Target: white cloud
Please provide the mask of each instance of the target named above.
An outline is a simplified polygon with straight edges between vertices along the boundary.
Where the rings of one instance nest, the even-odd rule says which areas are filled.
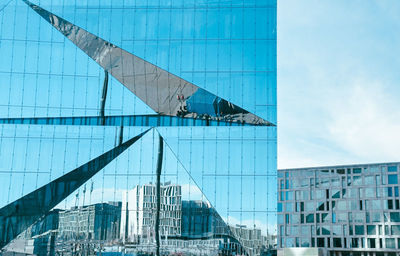
[[[222,217],[222,218],[227,224],[231,226],[240,225],[246,225],[247,228],[251,228],[255,227],[256,228],[261,229],[261,233],[266,236],[268,231],[269,234],[277,234],[276,225],[270,224],[268,224],[264,221],[263,221],[256,219],[245,219],[240,221],[240,220],[232,216],[228,216],[226,219],[226,217]]]
[[[193,184],[183,184],[181,190],[182,188],[182,199],[185,200],[203,200],[205,201],[206,199],[201,191],[196,185],[192,183]]]
[[[303,2],[288,0],[280,3],[278,10],[278,168],[283,168],[360,163],[399,161],[400,157],[396,148],[400,141],[399,129],[400,125],[400,104],[398,100],[400,93],[398,70],[400,63],[397,57],[400,52],[400,36],[390,32],[400,26],[400,20],[387,13],[387,6],[377,12],[374,4],[361,5],[353,2],[354,8],[350,8],[344,2],[307,0]],[[307,18],[302,17],[300,22],[290,17],[290,13],[303,13],[307,13]],[[307,9],[312,5],[312,11]]]
[[[397,148],[400,143],[400,104],[392,94],[390,90],[386,90],[383,84],[378,81],[377,82],[360,79],[354,82],[349,88],[344,96],[348,100],[342,102],[335,101],[328,113],[331,117],[331,122],[328,129],[328,133],[334,142],[356,155],[361,159],[376,161],[396,161],[400,160],[400,155]]]

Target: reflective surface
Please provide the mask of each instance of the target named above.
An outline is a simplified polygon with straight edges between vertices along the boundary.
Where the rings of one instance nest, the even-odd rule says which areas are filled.
[[[156,112],[163,115],[197,117],[209,116],[215,120],[232,120],[238,122],[244,122],[252,124],[271,125],[273,124],[256,116],[233,104],[170,73],[110,43],[55,15],[28,1],[24,0],[27,4],[84,52],[118,80],[131,91]]]
[[[0,247],[4,246],[37,221],[42,217],[49,213],[49,211],[72,193],[84,183],[98,172],[130,146],[143,136],[146,133],[142,133],[111,150],[94,159],[74,170],[49,183],[44,186],[1,208],[0,209]]]
[[[135,1],[94,1],[60,2],[41,0],[28,5],[22,1],[10,1],[0,13],[0,143],[0,208],[12,205],[31,193],[35,193],[71,172],[146,131],[152,129],[90,177],[86,173],[66,182],[72,189],[60,189],[65,198],[51,209],[43,207],[40,218],[33,214],[13,230],[25,230],[2,249],[7,252],[33,254],[93,255],[102,254],[155,254],[158,247],[161,254],[200,255],[265,255],[276,242],[276,1],[198,1],[191,0],[161,1],[157,0]],[[338,221],[344,217],[336,215]],[[303,205],[308,209],[315,206]]]

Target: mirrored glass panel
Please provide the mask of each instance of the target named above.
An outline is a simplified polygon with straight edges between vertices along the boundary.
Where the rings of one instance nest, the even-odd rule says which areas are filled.
[[[69,1],[34,0],[30,1],[0,1],[0,123],[0,249],[10,254],[62,255],[266,255],[276,246],[277,223],[276,134],[276,0],[246,1],[179,0]],[[295,216],[283,216],[282,221],[313,222],[314,218],[299,213]],[[310,245],[309,238],[282,241],[288,244]],[[293,202],[295,193],[289,192],[281,194]],[[292,186],[288,179],[281,184]],[[299,230],[308,235],[310,230]],[[291,202],[293,212],[296,204]]]

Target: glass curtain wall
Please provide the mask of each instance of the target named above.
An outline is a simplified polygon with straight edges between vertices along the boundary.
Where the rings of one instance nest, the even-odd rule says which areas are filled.
[[[276,131],[276,0],[126,0],[108,1],[0,0],[0,234],[0,245],[3,251],[33,254],[82,253],[93,255],[101,251],[148,255],[152,253],[194,255],[263,255],[276,244]],[[169,113],[164,106],[178,106]]]

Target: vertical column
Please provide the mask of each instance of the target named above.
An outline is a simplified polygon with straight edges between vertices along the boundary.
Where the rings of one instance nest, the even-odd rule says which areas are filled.
[[[163,150],[163,139],[160,134],[159,137],[159,145],[157,162],[156,179],[156,212],[155,229],[156,249],[156,256],[160,256],[160,236],[159,232],[160,212],[161,197],[160,192],[160,179],[162,166]]]
[[[108,71],[105,70],[105,76],[104,78],[103,87],[101,100],[100,104],[101,102],[100,114],[99,112],[101,119],[101,125],[105,125],[105,106],[107,94],[108,86]]]

